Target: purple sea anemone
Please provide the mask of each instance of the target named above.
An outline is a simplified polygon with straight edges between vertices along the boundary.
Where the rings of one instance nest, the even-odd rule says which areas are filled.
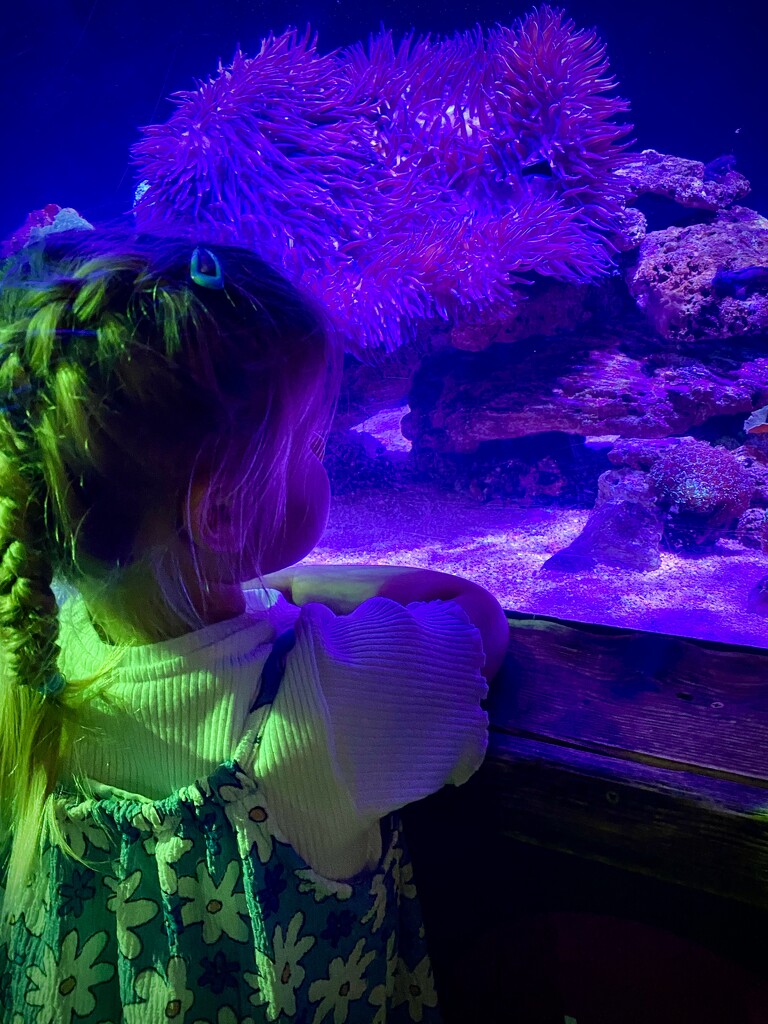
[[[232,63],[195,90],[174,94],[177,108],[166,124],[147,127],[132,153],[146,186],[134,209],[141,227],[166,225],[252,246],[328,305],[352,351],[397,348],[420,318],[452,318],[513,306],[530,271],[570,281],[591,281],[611,267],[610,233],[622,208],[623,182],[616,174],[631,126],[615,122],[628,105],[613,96],[603,46],[592,32],[577,31],[559,12],[543,6],[513,28],[467,33],[441,40],[407,37],[396,47],[389,31],[327,57],[317,54],[315,39],[292,32],[268,37],[252,59],[237,52]]]

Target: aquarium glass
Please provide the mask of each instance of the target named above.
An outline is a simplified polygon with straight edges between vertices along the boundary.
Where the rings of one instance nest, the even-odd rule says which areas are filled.
[[[288,3],[68,1],[13,6],[0,33],[4,148],[0,234],[6,257],[48,232],[122,218],[148,230],[172,226],[204,239],[252,246],[320,303],[344,352],[344,380],[324,455],[334,494],[326,534],[307,561],[414,565],[468,577],[489,589],[510,612],[650,630],[737,644],[768,645],[768,89],[762,69],[768,14],[757,7],[734,20],[717,4],[581,2],[559,7],[477,3]]]

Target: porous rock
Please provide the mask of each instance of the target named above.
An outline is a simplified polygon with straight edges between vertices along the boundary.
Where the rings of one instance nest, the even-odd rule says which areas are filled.
[[[629,206],[624,209],[619,217],[617,226],[611,238],[618,252],[628,252],[638,247],[647,233],[647,220],[644,214],[637,208]]]
[[[625,321],[614,327],[605,326],[561,336],[525,338],[512,345],[494,345],[481,353],[445,349],[426,357],[414,376],[409,398],[410,411],[402,422],[403,433],[419,448],[443,452],[473,453],[482,442],[556,431],[576,436],[615,435],[625,438],[666,438],[685,434],[714,416],[747,416],[755,408],[768,402],[768,360],[756,342],[738,339],[717,345],[669,347],[644,326]]]
[[[590,569],[598,563],[631,570],[646,571],[658,568],[660,561],[659,549],[662,533],[662,518],[652,505],[632,500],[608,500],[594,509],[581,533],[569,546],[558,552],[544,563],[542,569],[565,571],[582,571]]]
[[[629,189],[627,202],[631,202],[644,194],[651,194],[670,199],[684,207],[712,210],[727,208],[745,197],[751,190],[749,182],[743,175],[732,169],[717,175],[707,174],[708,167],[703,162],[661,153],[650,148],[637,154],[631,154],[621,168],[617,169],[616,176],[623,178]]]
[[[768,283],[740,295],[719,289],[715,279],[719,271],[741,271],[751,267],[768,267],[768,219],[747,208],[735,207],[729,210],[720,211],[711,222],[669,228],[648,233],[639,247],[636,261],[625,273],[628,289],[637,306],[660,335],[670,340],[695,341],[702,339],[719,339],[768,331]]]
[[[529,289],[521,290],[517,304],[512,307],[491,307],[475,318],[462,316],[450,331],[450,341],[455,348],[467,351],[481,351],[497,343],[508,343],[535,336],[554,337],[577,329],[592,322],[618,318],[625,309],[632,310],[632,304],[628,300],[625,287],[619,276],[594,284],[576,284],[533,276]]]
[[[595,509],[608,502],[632,501],[649,506],[655,505],[655,493],[648,474],[639,470],[626,467],[605,471],[598,479],[598,491]]]
[[[737,538],[744,547],[760,550],[768,550],[768,511],[763,508],[752,507],[746,510],[739,519],[736,531]]]

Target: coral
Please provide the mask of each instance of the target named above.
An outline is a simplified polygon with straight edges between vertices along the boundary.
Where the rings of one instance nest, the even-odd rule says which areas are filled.
[[[610,269],[627,184],[617,175],[630,126],[617,122],[628,104],[614,95],[603,46],[593,32],[578,30],[562,13],[544,6],[512,27],[439,39],[406,37],[398,47],[387,31],[345,51],[319,56],[314,39],[291,32],[264,40],[256,57],[240,54],[195,90],[175,94],[177,108],[166,124],[146,127],[132,152],[143,180],[134,210],[139,224],[148,228],[160,224],[252,245],[325,303],[335,317],[351,351],[398,348],[421,319],[481,315],[491,307],[513,307],[530,271],[569,282],[593,280]]]
[[[604,466],[604,458],[583,446],[582,439],[553,433],[500,441],[489,441],[470,454],[443,452],[425,447],[413,448],[411,461],[416,479],[436,483],[444,489],[459,492],[484,503],[492,501],[502,505],[569,507],[591,505],[594,498],[596,476]]]
[[[455,489],[465,490],[473,497],[483,502],[512,498],[517,505],[546,504],[564,494],[568,487],[568,481],[561,466],[555,458],[548,454],[539,457],[495,459],[492,464],[473,466],[472,471],[463,478],[459,477]]]
[[[748,508],[754,486],[748,473],[733,454],[722,448],[713,447],[703,442],[693,442],[672,447],[651,467],[650,472],[660,506],[667,514],[664,530],[665,541],[670,547],[694,550],[711,546]]]
[[[51,232],[74,230],[90,230],[93,226],[87,221],[83,219],[77,211],[70,207],[62,208],[56,204],[51,203],[42,208],[29,213],[23,225],[8,239],[0,243],[0,258],[4,258],[13,254],[27,244]]]
[[[768,286],[764,269],[768,264],[768,219],[746,208],[735,207],[718,213],[711,223],[669,228],[649,233],[640,245],[636,262],[627,272],[626,279],[630,293],[651,324],[664,338],[687,341],[755,334],[768,330]]]

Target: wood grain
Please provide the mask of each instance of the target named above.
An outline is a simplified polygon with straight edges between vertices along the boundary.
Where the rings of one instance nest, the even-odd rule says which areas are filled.
[[[768,908],[768,652],[676,637],[511,614],[509,655],[491,690],[488,706],[492,726],[488,757],[477,781],[490,803],[493,828],[501,834]]]

